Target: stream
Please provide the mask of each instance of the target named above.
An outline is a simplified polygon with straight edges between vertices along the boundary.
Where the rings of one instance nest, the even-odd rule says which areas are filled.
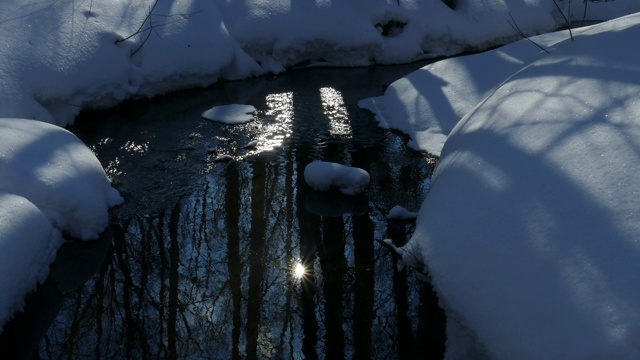
[[[387,221],[384,217],[395,204],[417,212],[427,192],[435,160],[406,147],[406,136],[378,127],[373,115],[356,107],[362,98],[381,95],[388,84],[426,64],[416,64],[362,68],[306,68],[279,75],[219,83],[205,89],[185,90],[148,100],[128,101],[112,110],[83,112],[70,129],[94,151],[127,203],[112,210],[112,226],[97,242],[65,243],[52,267],[49,279],[27,298],[27,309],[7,325],[0,339],[0,350],[12,358],[79,359],[405,359],[442,358],[444,351],[444,315],[430,286],[411,271],[398,268],[398,258],[378,240],[391,238],[398,247],[407,242],[415,226],[413,222]],[[302,176],[305,166],[316,159],[364,168],[371,176],[371,182],[362,194],[351,197],[332,192],[320,193],[309,189]],[[199,114],[215,105],[248,104],[257,108],[254,121],[238,126],[203,120]]]

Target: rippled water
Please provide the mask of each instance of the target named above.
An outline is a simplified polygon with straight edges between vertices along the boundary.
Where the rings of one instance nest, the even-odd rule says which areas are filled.
[[[427,192],[433,161],[406,148],[404,137],[378,127],[372,115],[356,107],[359,99],[382,94],[385,85],[424,64],[355,69],[305,69],[279,76],[219,84],[207,89],[183,91],[149,101],[130,102],[110,111],[83,113],[72,130],[93,149],[128,202],[113,211],[112,237],[88,244],[70,244],[62,249],[50,279],[29,299],[30,309],[9,325],[0,340],[0,347],[30,356],[33,350],[42,358],[172,359],[337,358],[377,359],[441,357],[444,347],[444,316],[428,283],[420,282],[411,271],[399,270],[395,256],[377,240],[391,237],[398,246],[404,244],[414,224],[387,222],[384,215],[397,203],[416,211]],[[306,164],[314,160],[333,161],[367,169],[373,180],[361,196],[348,197],[335,193],[319,193],[309,189],[301,175]],[[249,104],[258,108],[254,122],[231,126],[201,119],[200,114],[211,106],[233,103]]]

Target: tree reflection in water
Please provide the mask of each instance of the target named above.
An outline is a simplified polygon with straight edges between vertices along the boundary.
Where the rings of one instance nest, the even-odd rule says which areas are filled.
[[[336,359],[343,358],[376,359],[441,357],[444,347],[444,318],[429,284],[420,281],[410,272],[397,269],[397,259],[374,239],[390,237],[401,246],[411,231],[412,224],[385,222],[384,211],[399,203],[418,205],[425,194],[419,185],[432,169],[419,155],[404,151],[401,138],[376,127],[370,115],[354,107],[359,98],[373,95],[358,93],[337,102],[326,99],[336,93],[321,81],[323,76],[311,79],[308,73],[303,82],[316,93],[310,101],[303,91],[287,83],[292,139],[283,145],[283,150],[256,154],[230,163],[206,163],[199,175],[194,175],[192,191],[148,216],[123,216],[113,228],[114,243],[102,268],[83,287],[68,294],[58,315],[38,349],[41,357],[58,358],[156,359],[160,358],[251,359]],[[369,170],[373,180],[362,197],[330,199],[336,195],[314,193],[305,184],[301,175],[306,164],[317,159],[349,164]],[[334,215],[320,210],[327,207],[322,201],[349,205]],[[304,277],[294,276],[295,264],[304,264]],[[341,117],[339,127],[332,125],[330,114]],[[101,160],[108,164],[114,160],[98,153]],[[372,75],[362,71],[363,80]],[[324,97],[316,96],[320,88]]]

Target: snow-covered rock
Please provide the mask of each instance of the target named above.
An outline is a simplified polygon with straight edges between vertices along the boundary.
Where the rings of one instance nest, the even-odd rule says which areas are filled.
[[[369,184],[370,178],[369,174],[363,169],[330,162],[316,161],[306,165],[304,172],[304,178],[307,184],[312,188],[319,191],[326,191],[335,188],[345,195],[354,195],[359,193]]]
[[[249,122],[253,120],[256,109],[253,105],[230,104],[229,105],[215,106],[205,111],[200,115],[205,119],[232,125],[235,124],[240,124]]]

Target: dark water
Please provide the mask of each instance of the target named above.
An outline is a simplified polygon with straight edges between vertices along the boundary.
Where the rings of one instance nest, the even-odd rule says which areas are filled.
[[[30,358],[35,348],[35,356],[53,359],[238,359],[342,359],[406,359],[441,358],[444,348],[444,318],[429,284],[418,280],[413,273],[398,269],[395,256],[377,240],[391,237],[398,246],[407,241],[414,224],[387,222],[384,215],[397,204],[416,211],[427,192],[433,161],[406,148],[403,136],[378,128],[372,114],[357,108],[357,100],[382,94],[385,85],[424,64],[355,69],[303,69],[280,76],[217,84],[209,89],[184,91],[150,101],[130,102],[110,111],[82,113],[72,130],[93,149],[127,202],[113,211],[113,224],[109,235],[97,242],[64,245],[49,279],[29,301],[28,309],[8,325],[0,340],[0,349]],[[333,161],[366,169],[373,179],[362,195],[354,197],[311,191],[302,178],[305,165],[314,160]],[[211,106],[231,103],[250,104],[258,109],[254,122],[232,126],[203,120],[199,115]],[[297,263],[305,266],[302,278],[294,274]],[[231,155],[232,161],[217,161],[220,155]],[[257,140],[256,147],[244,148],[251,140]]]

